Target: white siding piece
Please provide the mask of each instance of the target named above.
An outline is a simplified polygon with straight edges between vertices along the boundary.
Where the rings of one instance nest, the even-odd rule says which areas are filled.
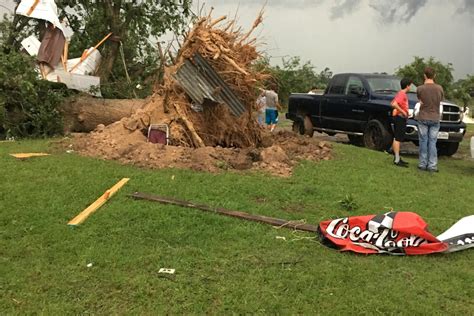
[[[29,55],[34,56],[36,56],[38,53],[41,42],[33,35],[31,35],[23,40],[21,43],[22,47],[27,51]]]
[[[74,69],[73,73],[78,74],[92,75],[95,74],[98,67],[101,61],[101,56],[100,52],[96,49],[75,69]],[[67,66],[68,70],[71,70],[80,60],[80,58],[76,58],[68,60]],[[89,51],[94,48],[89,48],[88,52]]]
[[[61,82],[65,84],[69,89],[73,89],[77,90],[93,95],[97,97],[102,97],[100,90],[100,77],[83,75],[79,74],[71,73],[65,71],[61,69],[56,69],[56,70],[47,75],[47,80],[54,82]]]
[[[34,4],[36,0],[22,0],[19,5],[16,11],[16,14],[23,15],[32,18],[44,20],[48,21],[58,28],[64,33],[64,29],[59,20],[57,6],[54,0],[40,0],[39,2],[30,15],[28,15],[29,10]]]

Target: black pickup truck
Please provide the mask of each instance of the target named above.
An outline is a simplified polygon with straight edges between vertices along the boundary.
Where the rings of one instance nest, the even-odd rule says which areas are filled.
[[[292,94],[289,99],[287,118],[293,121],[293,131],[312,136],[315,130],[332,135],[339,133],[347,134],[351,143],[378,150],[384,150],[389,148],[393,138],[392,109],[390,104],[396,94],[400,89],[400,78],[393,76],[377,74],[364,74],[349,73],[334,75],[323,95],[307,94]],[[463,114],[462,108],[450,102],[443,101],[443,112],[438,140],[438,153],[444,155],[453,155],[457,150],[466,130],[466,125],[462,122]],[[412,117],[414,107],[417,102],[416,87],[412,84],[412,90],[408,93],[410,114],[407,126],[406,141],[411,141],[418,145],[418,131],[416,122]]]

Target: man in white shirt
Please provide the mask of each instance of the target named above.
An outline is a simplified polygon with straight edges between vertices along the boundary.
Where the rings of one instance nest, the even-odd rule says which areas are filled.
[[[261,89],[262,93],[265,97],[266,103],[265,115],[266,119],[265,121],[271,132],[275,129],[278,117],[278,110],[279,106],[278,95],[274,90],[265,90]]]

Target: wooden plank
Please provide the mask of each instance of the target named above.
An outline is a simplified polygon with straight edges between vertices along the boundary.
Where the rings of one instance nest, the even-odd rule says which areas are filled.
[[[279,227],[310,232],[318,232],[318,226],[298,222],[258,215],[253,215],[248,213],[220,208],[216,208],[204,205],[193,204],[192,202],[177,200],[170,198],[136,192],[129,196],[136,199],[145,200],[162,203],[163,204],[173,205],[192,208],[202,210],[204,211],[242,219],[252,221],[268,224]]]
[[[15,154],[9,154],[12,156],[19,159],[25,159],[35,157],[49,156],[51,154],[43,153],[17,153]]]
[[[100,197],[93,203],[90,205],[83,211],[68,223],[68,225],[73,226],[77,226],[83,222],[92,214],[104,204],[122,187],[131,179],[128,178],[124,178],[121,180],[111,188],[108,190]]]
[[[27,16],[30,16],[33,12],[38,4],[39,4],[40,0],[35,0],[31,7],[30,8],[27,13]]]

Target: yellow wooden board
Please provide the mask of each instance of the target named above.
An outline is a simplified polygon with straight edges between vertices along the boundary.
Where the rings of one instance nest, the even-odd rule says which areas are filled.
[[[35,157],[49,156],[51,154],[43,153],[17,153],[15,154],[9,154],[12,156],[19,159],[23,159]]]
[[[104,204],[122,187],[131,179],[128,178],[124,178],[121,180],[111,188],[105,192],[105,193],[73,219],[67,225],[76,226],[83,222],[93,213]]]

